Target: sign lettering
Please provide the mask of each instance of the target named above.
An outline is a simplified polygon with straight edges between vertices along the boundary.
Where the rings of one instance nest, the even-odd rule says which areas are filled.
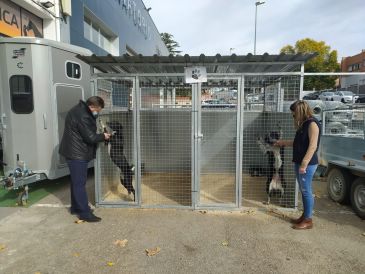
[[[20,36],[43,37],[43,23],[42,19],[29,12],[13,3],[7,0],[0,0],[0,33],[4,35],[12,37]]]
[[[115,0],[121,7],[122,10],[124,10],[126,16],[127,16],[131,19],[134,24],[138,29],[144,35],[145,39],[150,39],[151,34],[150,31],[150,27],[147,23],[147,21],[143,15],[142,14],[141,10],[137,8],[136,2],[133,0]]]

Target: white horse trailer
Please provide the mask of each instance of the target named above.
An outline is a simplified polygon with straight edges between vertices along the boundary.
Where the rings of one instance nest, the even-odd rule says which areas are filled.
[[[24,187],[25,189],[22,199],[27,199],[27,185],[31,183],[45,179],[55,179],[67,175],[69,172],[64,158],[58,154],[59,143],[64,129],[64,122],[67,111],[81,99],[91,97],[90,80],[90,69],[89,65],[76,58],[76,54],[91,55],[90,51],[83,48],[48,40],[36,38],[0,38],[0,96],[1,134],[3,149],[4,176],[3,183],[8,188]]]

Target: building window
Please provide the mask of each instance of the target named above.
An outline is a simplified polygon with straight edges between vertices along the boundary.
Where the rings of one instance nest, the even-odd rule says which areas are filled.
[[[89,18],[85,17],[84,20],[84,38],[90,41],[94,44],[108,52],[112,52],[112,43],[114,42],[115,38],[110,35],[107,34],[107,31],[104,31],[102,27],[95,22],[94,22]]]
[[[29,76],[21,75],[15,75],[11,76],[9,81],[10,87],[11,107],[13,112],[17,114],[29,114],[33,112],[34,108],[33,100],[32,81]]]
[[[126,54],[129,56],[136,56],[137,54],[132,48],[127,45],[126,46]]]
[[[66,65],[66,73],[69,78],[80,79],[81,77],[81,68],[79,64],[70,62],[67,62]]]

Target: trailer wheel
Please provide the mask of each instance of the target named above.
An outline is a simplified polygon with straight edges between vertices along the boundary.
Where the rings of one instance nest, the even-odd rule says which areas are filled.
[[[365,178],[358,177],[352,184],[351,189],[351,194],[350,199],[351,197],[351,204],[355,212],[361,219],[365,219]]]
[[[340,203],[344,203],[348,200],[350,189],[350,185],[352,177],[350,173],[349,174],[346,170],[342,170],[337,168],[334,168],[330,170],[330,171],[327,178],[327,190],[330,198],[334,201]]]

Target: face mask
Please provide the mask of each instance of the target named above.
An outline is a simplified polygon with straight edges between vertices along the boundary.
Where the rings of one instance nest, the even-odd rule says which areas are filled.
[[[99,114],[97,111],[93,111],[92,113],[95,118],[97,118]]]

